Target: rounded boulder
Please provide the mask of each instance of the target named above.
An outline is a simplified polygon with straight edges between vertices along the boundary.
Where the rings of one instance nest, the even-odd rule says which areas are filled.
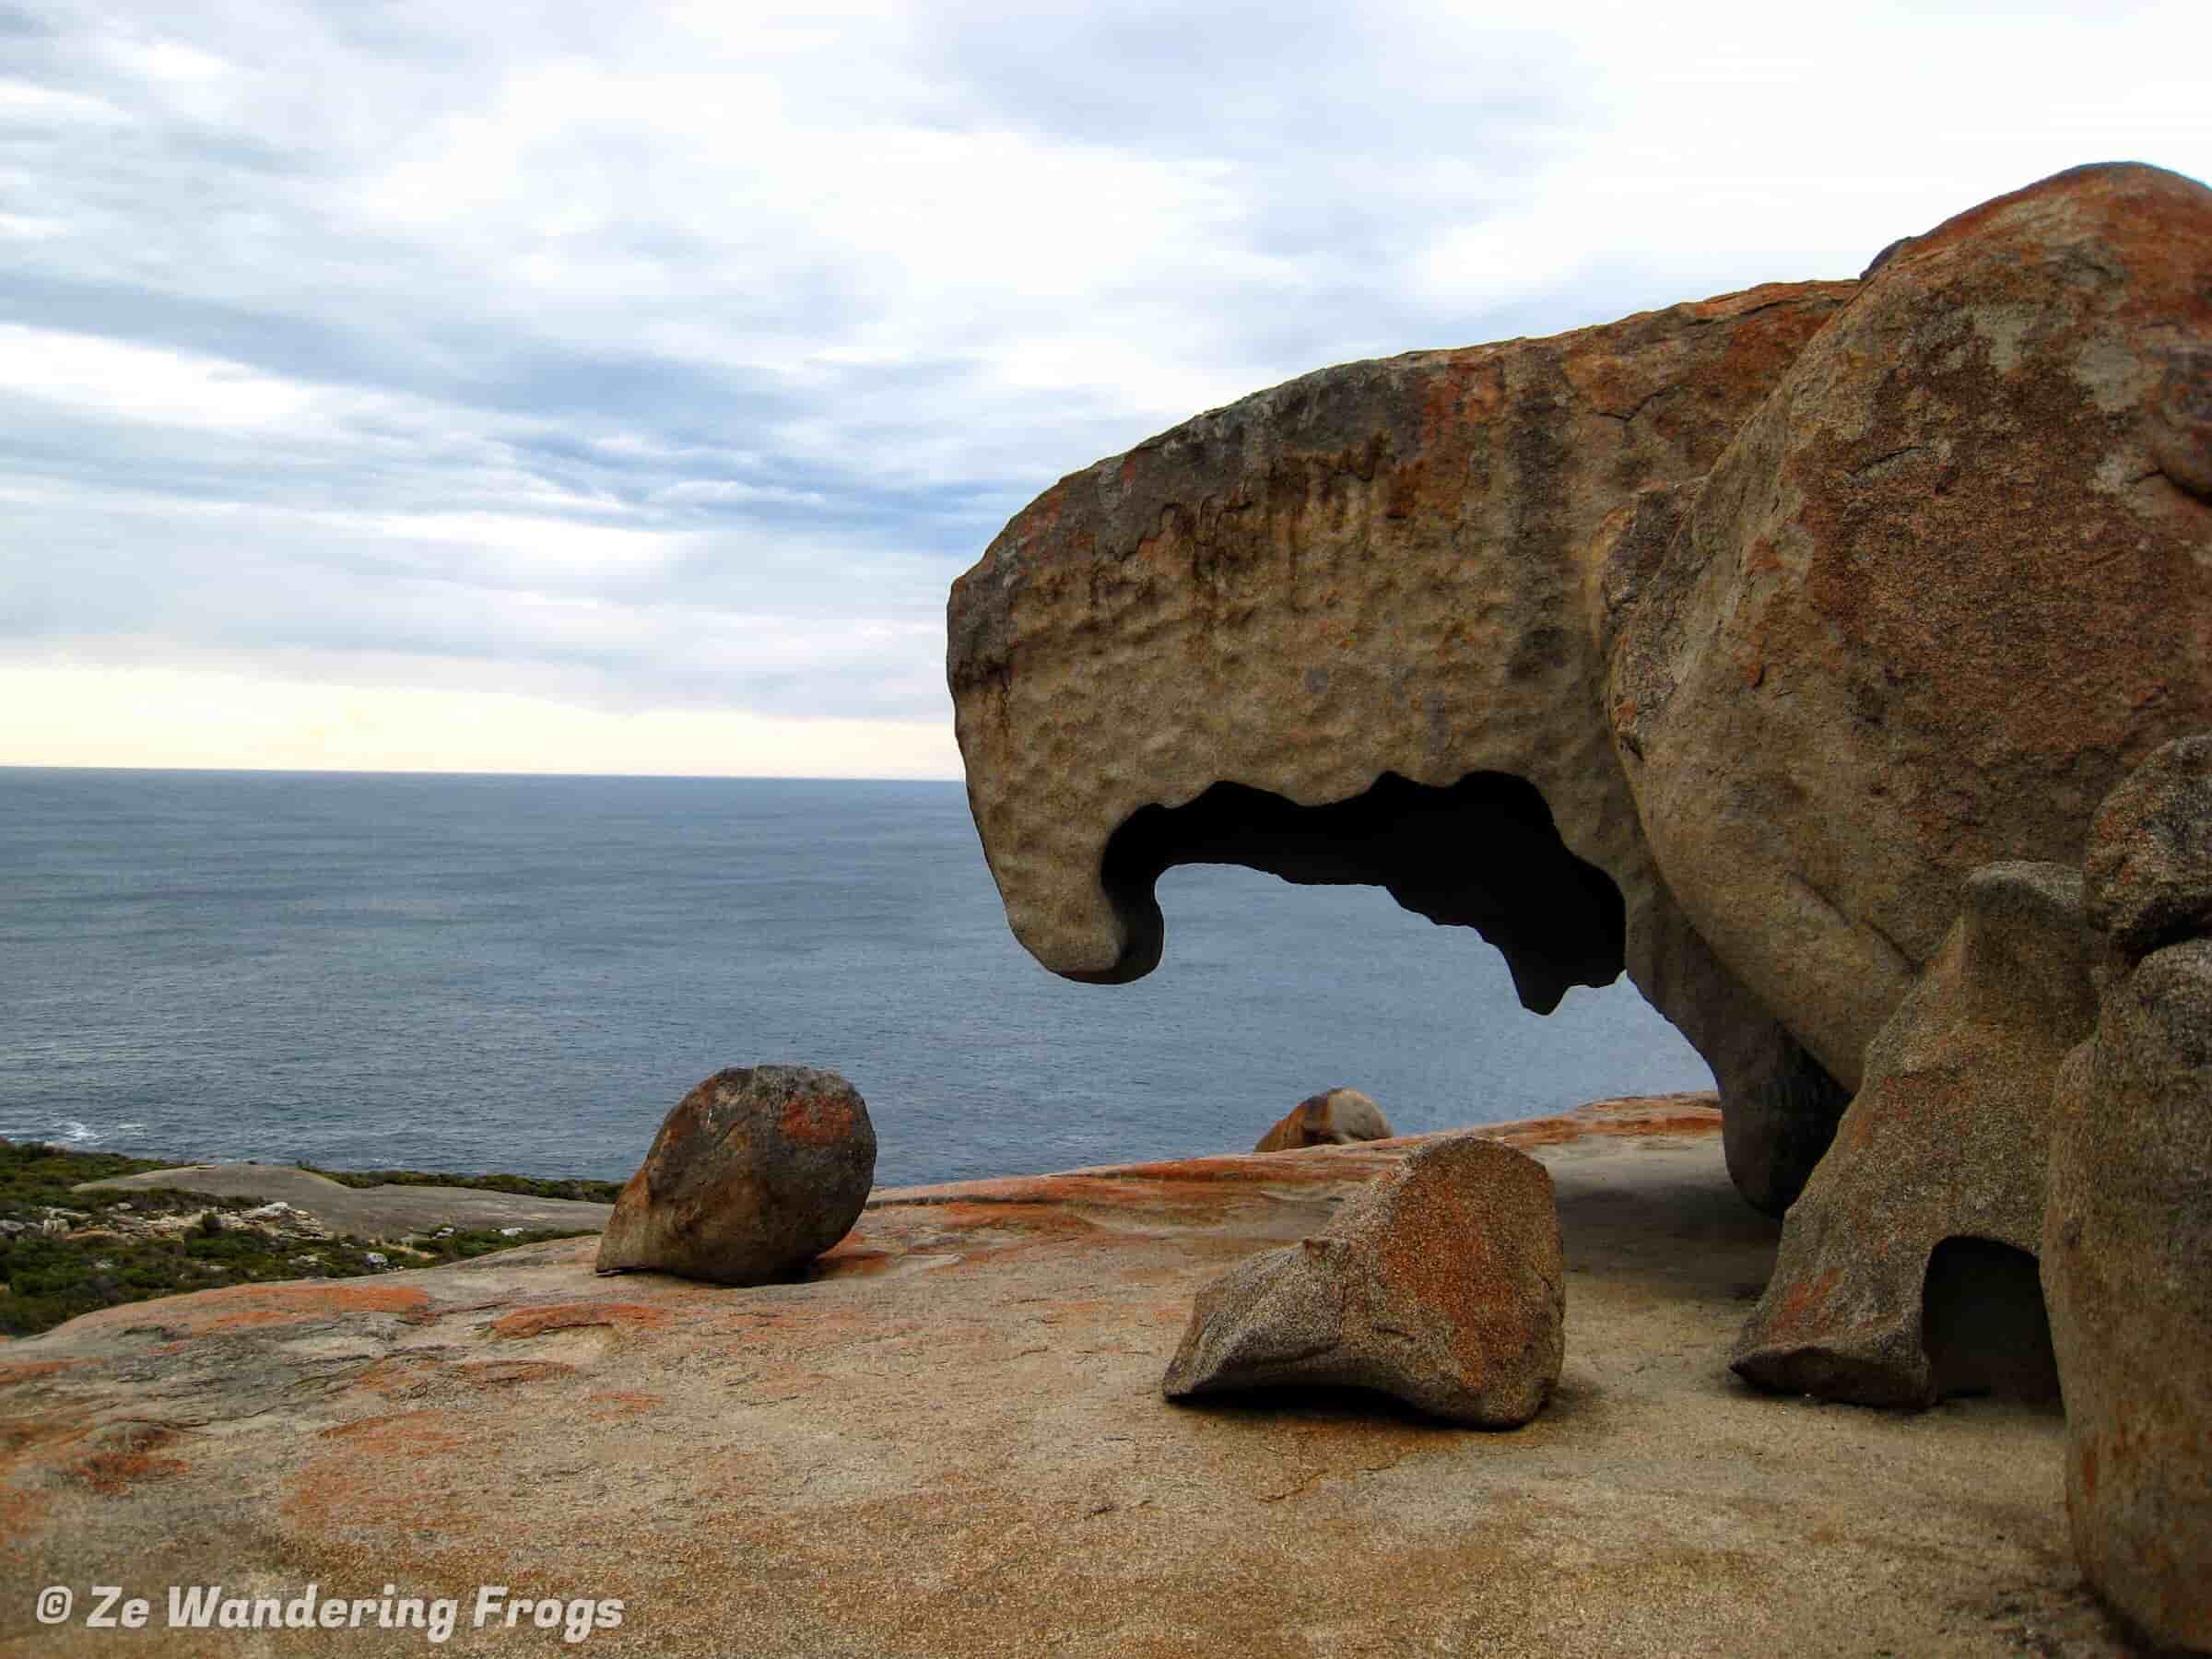
[[[872,1186],[877,1140],[864,1100],[849,1082],[833,1073],[811,1067],[774,1065],[722,1070],[692,1088],[665,1119],[642,1164],[624,1188],[606,1229],[596,1264],[600,1272],[654,1270],[726,1285],[758,1285],[784,1277],[838,1242],[858,1219]]]

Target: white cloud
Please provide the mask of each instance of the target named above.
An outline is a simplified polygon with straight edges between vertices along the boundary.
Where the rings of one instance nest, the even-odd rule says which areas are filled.
[[[306,389],[234,363],[85,335],[0,324],[0,359],[7,362],[8,389],[15,394],[73,405],[124,419],[166,425],[263,428],[291,424],[304,413],[309,400]]]
[[[1491,9],[1409,0],[1351,10],[1247,3],[712,5],[355,6],[337,0],[212,0],[145,19],[62,0],[12,46],[0,93],[0,663],[145,664],[306,691],[324,674],[353,695],[531,696],[606,721],[733,712],[771,724],[817,712],[897,735],[943,721],[938,623],[946,586],[1021,501],[1058,477],[1198,410],[1332,360],[1576,326],[1765,279],[1853,274],[1883,243],[2067,164],[2122,156],[2212,172],[2212,117],[2196,74],[2212,39],[2202,6],[1865,7],[1805,30],[1747,4],[1680,10],[1567,0],[1509,27]],[[552,732],[517,713],[486,730]],[[428,718],[404,696],[380,719]]]

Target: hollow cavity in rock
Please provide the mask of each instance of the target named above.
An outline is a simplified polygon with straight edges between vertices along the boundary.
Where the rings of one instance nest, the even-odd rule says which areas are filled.
[[[2053,1406],[2061,1397],[2051,1330],[2034,1254],[2014,1246],[1976,1237],[1958,1236],[1942,1240],[1931,1253],[1924,1281],[1922,1339],[1931,1376],[1930,1398],[1988,1394]]]
[[[1159,961],[1163,925],[1154,887],[1167,868],[1194,864],[1228,864],[1254,868],[1302,885],[1380,885],[1401,905],[1439,924],[1473,927],[1505,957],[1524,1006],[1549,1014],[1571,985],[1609,985],[1624,968],[1625,905],[1613,880],[1566,848],[1541,793],[1518,776],[1486,771],[1444,786],[1421,785],[1387,771],[1359,796],[1306,807],[1266,791],[1231,782],[1218,782],[1183,806],[1141,807],[1114,830],[1102,859],[1101,882],[1130,931],[1132,947],[1112,971],[1078,977],[1115,983],[1143,976]]]

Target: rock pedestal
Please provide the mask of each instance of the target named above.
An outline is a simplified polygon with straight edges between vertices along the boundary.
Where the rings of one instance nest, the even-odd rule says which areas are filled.
[[[2078,874],[2062,865],[2008,862],[1978,869],[1966,884],[1961,915],[1920,981],[1869,1047],[1865,1083],[1842,1118],[1836,1138],[1787,1217],[1774,1273],[1731,1359],[1735,1371],[1766,1387],[1875,1406],[1927,1406],[1946,1393],[1994,1386],[2048,1397],[2054,1386],[2032,1262],[2042,1233],[2053,1082],[2067,1050],[2088,1033],[2096,1013]],[[1978,1281],[1960,1286],[1986,1317],[1948,1322],[1938,1256],[1952,1241],[1983,1246],[1941,1254],[1943,1265]],[[1954,1329],[1927,1329],[1932,1304]],[[1995,1319],[2001,1304],[2018,1317]]]

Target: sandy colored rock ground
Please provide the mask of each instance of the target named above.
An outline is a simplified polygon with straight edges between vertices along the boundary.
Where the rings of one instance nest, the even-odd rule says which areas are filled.
[[[811,1282],[744,1289],[590,1272],[594,1241],[563,1241],[371,1280],[241,1288],[106,1311],[0,1349],[0,1654],[417,1652],[422,1632],[121,1633],[31,1623],[40,1586],[116,1583],[161,1606],[166,1585],[214,1581],[265,1594],[457,1595],[463,1624],[444,1651],[563,1651],[558,1632],[467,1629],[475,1588],[624,1600],[623,1625],[591,1635],[582,1652],[687,1654],[2052,1654],[2125,1652],[2081,1590],[2064,1533],[2058,1418],[1980,1400],[1910,1417],[1756,1394],[1726,1371],[1727,1346],[1771,1263],[1776,1231],[1731,1191],[1709,1096],[1604,1105],[1490,1132],[1542,1159],[1555,1177],[1566,1244],[1568,1359],[1555,1403],[1529,1428],[1496,1435],[1436,1426],[1383,1403],[1337,1395],[1171,1407],[1157,1390],[1197,1286],[1248,1252],[1304,1235],[1414,1140],[883,1192]]]
[[[378,1238],[418,1234],[446,1226],[461,1229],[519,1227],[528,1230],[603,1229],[613,1207],[609,1205],[450,1186],[395,1184],[357,1189],[304,1170],[280,1165],[232,1163],[191,1165],[80,1185],[76,1190],[174,1187],[220,1197],[255,1197],[286,1202],[315,1218],[336,1234]]]

